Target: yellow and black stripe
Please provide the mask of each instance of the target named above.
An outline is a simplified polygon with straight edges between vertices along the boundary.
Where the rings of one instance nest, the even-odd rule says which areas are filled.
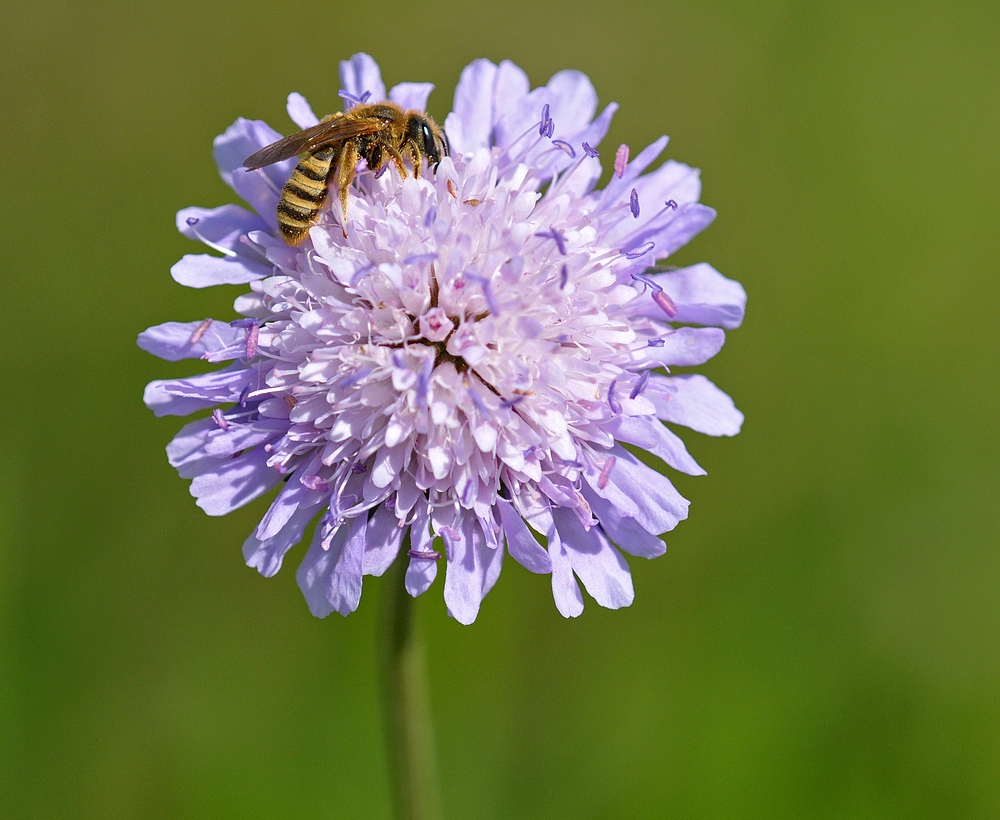
[[[333,146],[319,150],[300,162],[284,187],[277,208],[277,218],[281,232],[288,243],[292,245],[298,245],[305,239],[311,226],[315,221],[328,195],[328,180],[336,151]]]

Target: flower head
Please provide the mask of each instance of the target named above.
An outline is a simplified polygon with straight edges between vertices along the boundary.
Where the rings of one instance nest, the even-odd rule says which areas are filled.
[[[212,414],[185,426],[167,448],[169,456],[205,512],[220,516],[279,486],[277,496],[243,549],[247,563],[271,577],[314,518],[316,530],[297,577],[314,615],[356,610],[365,574],[379,575],[392,565],[408,533],[406,587],[413,596],[426,591],[445,562],[444,596],[450,615],[469,624],[498,576],[505,551],[532,572],[551,573],[555,604],[563,615],[576,616],[584,606],[577,578],[600,605],[616,609],[633,601],[632,577],[620,551],[650,559],[666,551],[660,536],[686,517],[688,504],[665,477],[621,445],[635,445],[688,475],[704,473],[663,420],[717,436],[737,433],[743,418],[727,396],[701,375],[669,376],[668,366],[699,365],[715,355],[744,314],[745,291],[706,264],[664,272],[652,267],[710,224],[715,212],[700,203],[698,171],[671,160],[644,174],[666,145],[664,137],[630,159],[626,145],[613,154],[615,175],[602,191],[594,188],[602,170],[597,149],[617,106],[610,104],[596,117],[596,94],[585,75],[565,70],[534,91],[516,65],[478,60],[464,69],[445,128],[453,153],[419,178],[359,169],[345,221],[338,206],[327,206],[301,247],[287,247],[276,230],[275,205],[295,160],[244,173],[245,157],[281,137],[262,122],[239,120],[214,143],[221,175],[257,212],[234,206],[180,211],[178,228],[223,255],[185,256],[172,270],[175,280],[192,287],[248,282],[250,290],[234,303],[241,320],[159,324],[139,336],[140,347],[170,360],[197,356],[227,366],[192,378],[150,383],[144,400],[160,416],[212,408]],[[340,66],[345,104],[389,99],[406,108],[424,109],[431,86],[407,82],[386,92],[373,59],[360,53]],[[303,129],[318,122],[304,98],[292,94],[288,113]]]

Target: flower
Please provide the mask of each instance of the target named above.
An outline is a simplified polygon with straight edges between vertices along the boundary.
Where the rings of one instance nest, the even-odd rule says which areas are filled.
[[[565,70],[534,91],[517,65],[478,60],[463,71],[445,127],[452,154],[422,176],[359,172],[344,222],[338,205],[327,206],[302,247],[288,247],[278,234],[274,208],[295,159],[246,173],[240,166],[250,154],[281,137],[263,122],[240,119],[214,142],[221,176],[257,213],[232,205],[179,212],[179,230],[222,254],[184,256],[171,273],[183,285],[250,284],[235,301],[236,321],[169,322],[140,333],[139,347],[169,360],[198,357],[227,366],[192,378],[150,382],[144,400],[157,415],[213,411],[184,427],[167,447],[168,456],[208,515],[222,515],[280,486],[272,504],[243,547],[246,563],[271,577],[315,518],[315,534],[296,575],[311,610],[317,617],[358,608],[364,574],[380,575],[393,563],[409,533],[405,587],[414,597],[427,590],[445,560],[444,598],[451,616],[470,624],[500,572],[504,551],[533,573],[550,573],[556,608],[567,617],[584,609],[578,578],[599,605],[617,609],[633,601],[631,573],[619,550],[649,559],[665,553],[662,535],[687,516],[688,503],[665,477],[622,445],[641,448],[684,474],[704,473],[663,420],[712,435],[735,435],[743,418],[728,396],[701,375],[669,375],[668,366],[700,365],[720,351],[726,330],[741,324],[745,290],[704,263],[673,271],[651,267],[709,225],[716,213],[699,202],[699,171],[671,160],[643,175],[667,144],[664,136],[630,160],[627,145],[617,149],[612,180],[600,191],[598,146],[617,107],[612,103],[596,116],[596,94],[585,74]],[[389,99],[406,108],[424,109],[431,85],[405,82],[386,93],[376,63],[363,53],[341,64],[342,96],[348,101]],[[303,97],[289,96],[288,114],[303,129],[318,121]]]

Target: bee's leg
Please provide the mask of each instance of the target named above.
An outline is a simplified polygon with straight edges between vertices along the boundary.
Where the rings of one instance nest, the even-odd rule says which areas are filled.
[[[366,154],[363,154],[370,170],[377,175],[386,161],[383,155],[382,147],[376,143],[370,146]]]
[[[422,157],[420,153],[412,142],[408,142],[406,145],[406,149],[411,159],[414,171],[414,176],[419,179],[421,172]]]
[[[397,168],[402,179],[406,179],[408,175],[404,163],[402,155],[397,151],[389,148],[393,163],[394,163]]]
[[[356,168],[359,158],[359,153],[357,147],[353,141],[347,141],[342,149],[338,165],[337,184],[344,220],[344,228],[346,232],[349,187],[354,177]]]

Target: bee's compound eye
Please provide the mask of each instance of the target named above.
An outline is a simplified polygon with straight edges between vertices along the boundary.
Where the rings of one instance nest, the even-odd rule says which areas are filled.
[[[421,132],[424,145],[424,151],[429,158],[436,159],[438,153],[436,144],[433,133],[429,125],[425,121],[421,127]]]

